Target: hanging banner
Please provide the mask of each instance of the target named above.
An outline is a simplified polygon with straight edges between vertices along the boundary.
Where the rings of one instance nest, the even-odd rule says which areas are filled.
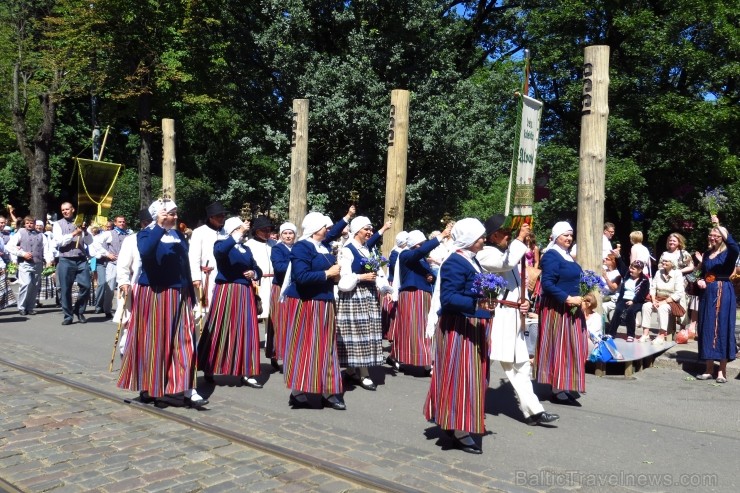
[[[77,210],[78,218],[83,218],[88,224],[103,225],[107,220],[107,215],[112,203],[112,197],[111,193],[116,181],[122,165],[114,163],[77,158],[78,176],[78,205]]]
[[[535,184],[534,180],[541,114],[542,102],[524,95],[521,98],[521,119],[519,123],[518,141],[515,150],[510,176],[506,207],[506,213],[507,217],[511,216],[512,222],[511,227],[516,227],[533,214],[534,194]]]

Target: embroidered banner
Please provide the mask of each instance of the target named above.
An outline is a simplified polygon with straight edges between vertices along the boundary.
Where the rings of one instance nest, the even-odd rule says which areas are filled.
[[[542,102],[524,95],[521,98],[521,118],[519,122],[519,129],[517,142],[513,159],[509,183],[505,215],[511,218],[511,227],[515,228],[533,215],[534,193],[534,180]]]

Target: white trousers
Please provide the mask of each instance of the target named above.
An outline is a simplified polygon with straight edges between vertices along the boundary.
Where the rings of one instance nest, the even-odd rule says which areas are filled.
[[[525,417],[540,413],[544,411],[544,409],[533,389],[531,378],[531,365],[529,360],[517,363],[505,362],[500,362],[507,378],[511,384],[518,398],[520,407]]]
[[[41,277],[41,273],[43,269],[43,262],[32,263],[26,262],[19,262],[18,267],[17,274],[20,285],[19,287],[18,306],[19,311],[25,311],[30,312],[34,310],[36,303],[38,290],[40,289]]]
[[[657,312],[658,325],[658,329],[662,331],[667,331],[670,315],[671,308],[668,303],[660,304],[656,310],[651,302],[646,302],[642,308],[642,320],[645,322],[642,324],[643,328],[647,328],[650,324],[651,316],[653,312]]]

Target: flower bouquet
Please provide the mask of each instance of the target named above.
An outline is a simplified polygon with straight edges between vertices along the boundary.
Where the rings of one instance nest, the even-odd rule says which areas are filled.
[[[48,277],[54,274],[56,269],[55,270],[55,266],[48,266],[43,269],[41,273],[42,277]]]
[[[493,273],[477,273],[474,279],[471,291],[480,298],[487,298],[491,307],[495,306],[496,301],[500,293],[504,291],[507,287],[507,284],[503,277]]]
[[[579,286],[579,295],[584,296],[593,291],[605,292],[607,289],[606,283],[600,275],[590,270],[582,270]],[[580,308],[578,305],[570,308],[571,315],[575,315]]]
[[[717,215],[718,211],[727,203],[727,198],[724,194],[724,189],[721,187],[714,188],[708,187],[700,199],[700,203],[712,216]]]
[[[12,262],[7,264],[6,269],[7,277],[10,278],[15,278],[17,275],[17,267],[18,267],[17,263]]]
[[[363,270],[367,272],[371,272],[376,273],[383,267],[388,264],[388,259],[380,254],[376,248],[371,253],[369,257],[364,257],[360,259],[361,265]]]

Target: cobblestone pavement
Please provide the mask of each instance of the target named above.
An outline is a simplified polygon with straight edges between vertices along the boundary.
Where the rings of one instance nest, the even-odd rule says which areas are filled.
[[[2,424],[0,435],[0,476],[23,491],[44,492],[99,491],[103,492],[156,491],[192,492],[197,491],[248,491],[252,492],[275,491],[359,492],[368,490],[309,468],[155,416],[131,406],[119,404],[50,382],[12,368],[0,366],[0,395],[5,396],[0,412]]]

